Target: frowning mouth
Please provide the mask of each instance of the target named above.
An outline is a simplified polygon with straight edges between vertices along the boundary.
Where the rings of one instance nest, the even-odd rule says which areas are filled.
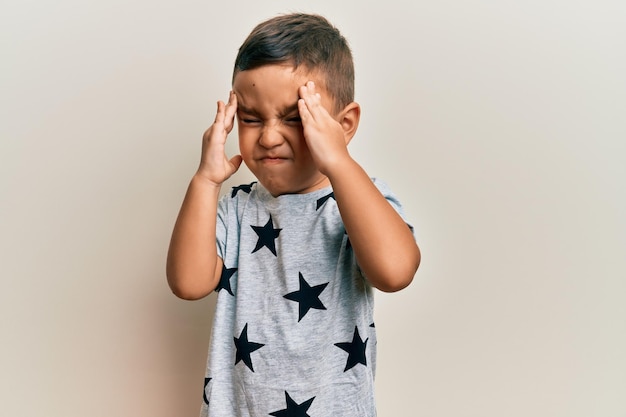
[[[287,158],[276,156],[269,155],[261,158],[260,159],[261,162],[266,163],[272,164],[273,163],[278,163],[287,161]]]

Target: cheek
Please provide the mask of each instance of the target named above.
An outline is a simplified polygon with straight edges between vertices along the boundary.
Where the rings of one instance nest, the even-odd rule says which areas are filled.
[[[300,155],[303,160],[309,160],[312,158],[310,152],[309,148],[304,138],[305,137],[301,135],[296,138],[296,139],[292,141],[292,146],[296,152]]]
[[[240,151],[243,157],[250,155],[254,146],[255,141],[253,133],[248,129],[241,129],[240,127],[238,137],[239,135],[239,145]]]
[[[297,150],[304,151],[308,152],[308,148],[306,144],[306,141],[304,137],[303,130],[301,126],[297,127],[291,127],[285,132],[284,136],[286,140],[289,144],[292,149]]]

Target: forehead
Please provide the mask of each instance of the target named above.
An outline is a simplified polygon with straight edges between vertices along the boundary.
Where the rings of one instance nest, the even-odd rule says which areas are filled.
[[[273,64],[238,72],[233,78],[233,90],[237,96],[240,108],[258,111],[274,111],[292,107],[297,104],[299,97],[298,89],[309,81],[315,82],[317,92],[321,93],[323,102],[330,100],[326,91],[324,80],[318,72],[310,71],[303,67],[294,68],[291,64]]]

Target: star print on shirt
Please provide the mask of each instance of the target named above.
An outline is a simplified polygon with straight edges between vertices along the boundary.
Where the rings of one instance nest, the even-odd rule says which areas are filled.
[[[235,296],[231,288],[230,278],[231,278],[233,274],[237,271],[237,268],[229,268],[223,267],[221,274],[220,280],[217,286],[215,291],[218,292],[222,289],[226,289],[226,290],[230,295]]]
[[[209,405],[209,401],[206,392],[208,385],[212,378],[206,378],[205,377],[204,382],[203,399],[205,404]]]
[[[231,198],[235,197],[239,191],[242,191],[248,194],[252,191],[251,190],[252,186],[257,182],[253,182],[249,184],[243,184],[238,186],[232,187]]]
[[[331,192],[331,193],[318,199],[316,205],[316,211],[323,205],[324,205],[325,202],[331,198],[335,199],[334,192]]]
[[[294,292],[288,293],[283,297],[289,300],[299,302],[299,314],[298,323],[306,315],[311,308],[322,310],[327,310],[319,298],[319,296],[329,283],[329,282],[311,287],[304,278],[300,272],[299,274],[299,290]]]
[[[276,256],[277,256],[275,243],[275,239],[278,238],[279,234],[282,229],[274,229],[271,214],[268,221],[264,226],[256,226],[250,225],[258,236],[258,240],[254,250],[252,252],[253,254],[265,246]]]
[[[266,345],[262,344],[248,341],[247,328],[249,324],[246,323],[241,333],[239,338],[234,337],[234,341],[236,349],[236,354],[235,364],[236,366],[241,360],[253,373],[254,371],[251,358],[251,353],[252,353]]]
[[[310,417],[307,412],[311,405],[315,397],[313,397],[298,405],[290,396],[287,391],[285,391],[286,403],[287,408],[270,413],[271,416],[280,417]]]
[[[352,342],[335,343],[335,345],[343,350],[348,353],[348,357],[346,365],[344,372],[345,372],[357,365],[359,363],[367,366],[366,356],[365,353],[367,345],[369,338],[364,341],[361,338],[358,331],[358,328],[355,326]]]
[[[351,244],[349,237],[346,230],[345,232],[344,230],[344,234],[347,236],[346,245],[346,250],[350,249],[352,247]]]

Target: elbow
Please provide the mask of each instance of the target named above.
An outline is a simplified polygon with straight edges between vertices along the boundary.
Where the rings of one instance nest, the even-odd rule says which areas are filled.
[[[383,292],[390,293],[397,292],[406,288],[411,284],[418,269],[421,261],[421,255],[419,250],[416,246],[416,250],[411,256],[404,259],[400,262],[396,262],[392,265],[388,265],[384,272],[380,274],[378,278],[370,281],[374,287]]]
[[[188,289],[179,288],[174,286],[170,285],[170,288],[173,294],[177,297],[184,300],[193,301],[201,299],[209,294],[205,292],[199,292]]]
[[[390,293],[397,292],[404,289],[410,285],[413,280],[415,272],[411,273],[413,274],[397,275],[392,278],[384,279],[380,279],[373,282],[374,287],[383,292]]]
[[[175,274],[167,272],[167,279],[168,285],[173,294],[180,299],[193,301],[194,300],[198,300],[203,298],[212,292],[212,289],[205,288],[195,285],[188,284],[194,280],[185,280]]]

